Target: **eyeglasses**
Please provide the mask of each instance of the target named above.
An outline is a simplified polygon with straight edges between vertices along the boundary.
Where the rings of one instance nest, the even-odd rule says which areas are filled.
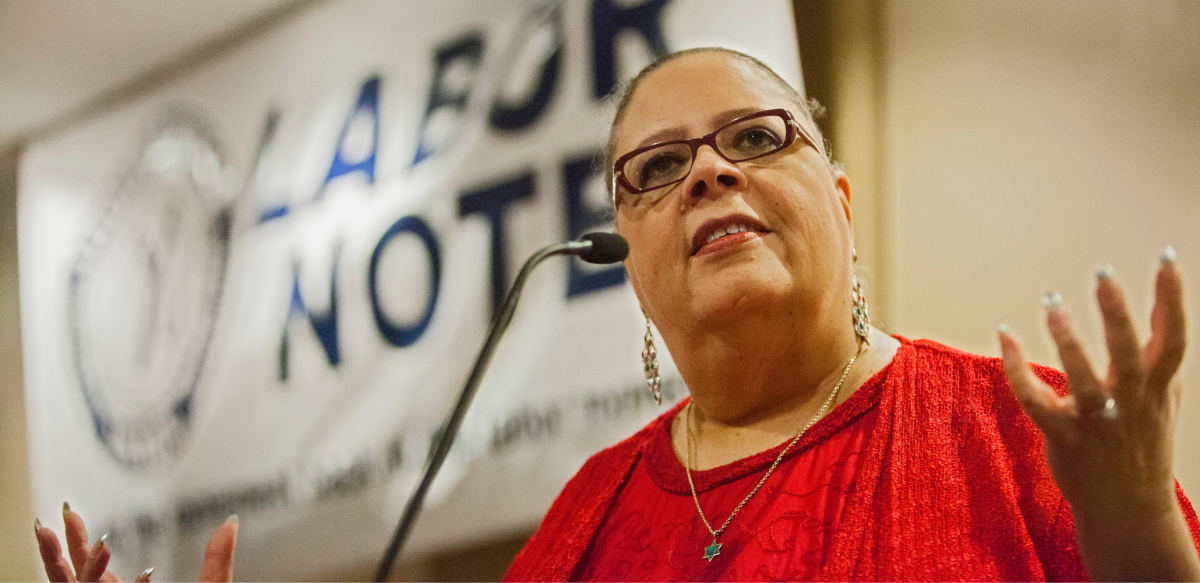
[[[632,204],[654,203],[667,193],[666,187],[682,181],[690,172],[700,145],[707,145],[729,162],[736,163],[759,158],[782,150],[792,145],[799,133],[812,146],[820,150],[813,138],[787,109],[771,109],[741,117],[704,136],[692,139],[661,142],[637,149],[621,156],[615,161],[612,187],[614,207],[617,200],[617,185],[628,193]]]

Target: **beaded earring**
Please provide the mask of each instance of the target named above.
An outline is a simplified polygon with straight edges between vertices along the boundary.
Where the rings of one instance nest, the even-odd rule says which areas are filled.
[[[662,404],[661,391],[661,379],[659,375],[659,364],[650,320],[647,316],[646,321],[646,332],[644,338],[645,347],[641,354],[645,377],[650,393],[658,405]]]
[[[862,292],[861,285],[857,277],[856,272],[852,276],[853,285],[852,290],[852,321],[855,332],[861,342],[869,345],[869,330],[870,320],[867,302]],[[855,263],[857,262],[857,253],[855,249],[852,249],[852,258]]]

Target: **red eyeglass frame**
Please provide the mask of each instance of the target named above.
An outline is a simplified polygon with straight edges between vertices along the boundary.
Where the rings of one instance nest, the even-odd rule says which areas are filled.
[[[618,184],[629,193],[636,195],[667,187],[683,181],[691,169],[677,180],[649,188],[639,189],[630,184],[624,173],[624,165],[632,158],[644,152],[667,145],[678,144],[686,144],[691,149],[691,160],[694,164],[699,146],[708,145],[721,157],[732,163],[744,162],[774,154],[791,146],[795,141],[798,134],[816,149],[820,150],[815,141],[805,128],[795,118],[789,110],[781,108],[755,112],[732,120],[704,136],[686,140],[669,140],[648,145],[626,153],[614,161],[612,179],[612,203],[616,206]],[[751,119],[768,116],[779,116],[784,118],[787,132],[779,148],[751,157],[733,161],[723,153],[716,143],[715,138],[717,134],[731,126]]]

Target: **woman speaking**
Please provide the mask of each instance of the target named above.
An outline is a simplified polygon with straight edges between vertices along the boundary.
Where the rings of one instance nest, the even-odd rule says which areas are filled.
[[[648,323],[643,358],[651,392],[659,389],[656,341],[668,346],[691,396],[626,440],[593,456],[565,488],[507,574],[510,580],[1083,580],[1200,580],[1200,523],[1172,476],[1173,435],[1181,390],[1176,377],[1185,337],[1181,282],[1171,249],[1162,254],[1148,344],[1139,344],[1122,292],[1109,269],[1097,270],[1097,290],[1111,365],[1099,370],[1082,350],[1068,314],[1053,294],[1046,299],[1047,322],[1066,372],[1026,364],[1017,340],[1001,325],[1002,360],[969,354],[932,342],[891,337],[870,326],[866,301],[856,278],[850,180],[831,160],[807,103],[763,63],[725,49],[698,49],[667,55],[640,72],[618,106],[607,148],[617,231],[631,243],[625,267]],[[100,576],[107,551],[87,546],[79,518],[70,512],[67,533],[76,569],[89,578]],[[228,580],[236,524],[217,529],[204,572]],[[51,532],[38,534],[51,580],[72,577]]]
[[[1121,289],[1107,269],[1097,271],[1097,289],[1112,365],[1098,374],[1073,333],[1070,316],[1055,296],[1047,297],[1047,321],[1067,373],[1027,365],[1016,339],[1001,325],[1002,360],[968,354],[931,342],[889,337],[869,325],[866,303],[855,275],[850,180],[831,161],[806,102],[766,66],[742,53],[703,48],[668,55],[646,68],[631,83],[618,107],[607,148],[617,229],[631,244],[625,267],[647,320],[645,364],[652,392],[658,385],[651,321],[669,349],[692,396],[635,435],[591,458],[565,488],[507,574],[507,579],[662,580],[952,579],[959,580],[1200,579],[1196,546],[1200,524],[1172,476],[1173,433],[1181,388],[1174,378],[1185,348],[1181,281],[1170,249],[1162,256],[1149,344],[1139,346]]]

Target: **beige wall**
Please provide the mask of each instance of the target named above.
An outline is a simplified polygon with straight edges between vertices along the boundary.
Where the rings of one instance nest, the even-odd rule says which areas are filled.
[[[1094,2],[884,0],[882,17],[880,74],[868,80],[882,85],[880,124],[870,129],[882,135],[881,174],[883,273],[884,324],[895,334],[936,339],[971,351],[998,355],[993,330],[1004,319],[1020,336],[1037,361],[1058,365],[1043,324],[1039,298],[1047,289],[1061,292],[1101,369],[1107,365],[1092,294],[1094,265],[1111,262],[1128,293],[1144,334],[1147,328],[1152,277],[1162,245],[1173,244],[1192,285],[1186,289],[1189,314],[1200,314],[1200,3],[1105,0]],[[1200,396],[1200,329],[1193,318],[1190,352],[1184,365],[1185,398],[1178,432],[1177,471],[1183,486],[1200,498]],[[868,119],[873,110],[860,108],[845,115]]]
[[[0,151],[0,580],[31,580],[39,577],[36,546],[33,536],[25,432],[25,416],[21,354],[17,281],[16,184],[18,150]]]

